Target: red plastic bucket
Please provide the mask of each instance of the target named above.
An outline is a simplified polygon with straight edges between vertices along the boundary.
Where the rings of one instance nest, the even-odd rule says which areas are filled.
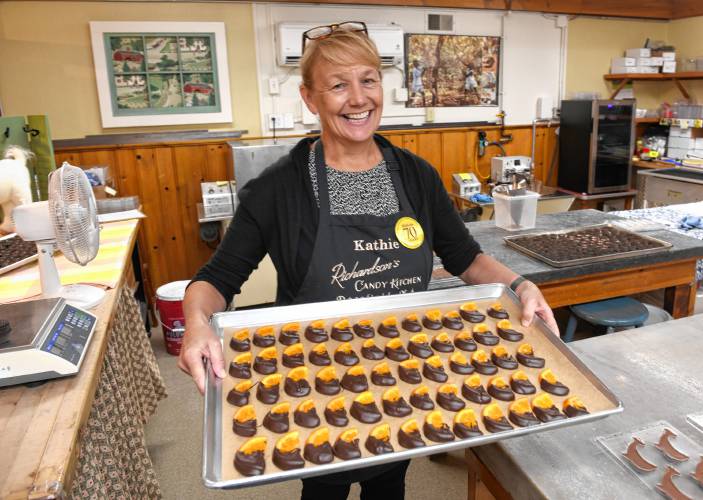
[[[156,290],[156,303],[160,318],[167,352],[172,355],[179,355],[181,348],[182,338],[185,331],[185,320],[182,305],[186,287],[191,280],[182,280],[163,285]]]

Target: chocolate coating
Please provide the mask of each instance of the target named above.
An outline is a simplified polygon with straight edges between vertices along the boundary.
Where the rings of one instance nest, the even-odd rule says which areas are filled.
[[[498,310],[495,309],[491,307],[487,310],[487,314],[492,317],[498,319],[507,319],[509,318],[509,314],[504,309]]]
[[[429,344],[425,343],[419,343],[410,341],[408,344],[408,351],[412,354],[420,358],[426,359],[434,354],[433,350],[431,349]]]
[[[340,351],[336,351],[334,354],[334,359],[336,362],[345,366],[351,366],[355,365],[359,363],[359,358],[356,353],[352,351],[348,353]]]
[[[268,359],[260,358],[258,355],[254,360],[253,367],[256,372],[265,375],[271,374],[277,372],[277,359]]]
[[[305,338],[311,342],[315,343],[319,343],[327,341],[329,337],[323,328],[313,328],[310,324],[305,331]]]
[[[462,338],[454,338],[454,344],[458,349],[469,352],[477,351],[477,346],[474,340],[469,338],[466,339]]]
[[[280,331],[278,341],[282,344],[288,346],[295,344],[300,342],[300,334],[296,331]]]
[[[561,382],[557,381],[554,385],[543,378],[540,382],[540,387],[546,392],[559,396],[566,396],[569,392],[569,388]]]
[[[359,441],[360,440],[356,439],[351,442],[339,439],[334,443],[333,450],[334,455],[343,460],[349,460],[359,458],[361,457],[361,452],[359,448]]]
[[[411,449],[425,446],[426,445],[421,436],[419,431],[415,431],[410,433],[407,433],[401,429],[398,432],[398,441],[401,446],[407,449]]]
[[[537,391],[535,387],[529,380],[515,379],[511,379],[510,382],[511,389],[517,394],[526,395],[533,394]]]
[[[352,332],[350,328],[346,328],[342,329],[336,327],[332,327],[331,334],[332,339],[342,342],[347,342],[351,341],[354,337]]]
[[[431,342],[431,347],[439,352],[445,353],[454,352],[454,345],[449,342],[443,342],[433,339]]]
[[[449,329],[458,330],[463,330],[463,323],[459,317],[452,317],[444,316],[442,320],[443,326]]]
[[[471,323],[480,323],[485,320],[486,316],[478,311],[465,311],[460,308],[459,313],[462,319]]]
[[[284,390],[286,394],[292,397],[301,397],[306,396],[311,393],[311,388],[309,383],[306,379],[302,379],[295,381],[290,378],[286,377],[284,384]]]
[[[249,338],[245,339],[246,340],[241,341],[233,337],[232,337],[230,341],[230,348],[238,352],[244,352],[249,351],[251,347]]]
[[[524,334],[513,329],[505,329],[498,327],[496,327],[497,332],[500,337],[508,341],[515,342],[523,340]]]
[[[540,421],[545,422],[549,422],[555,420],[560,420],[566,418],[565,415],[560,412],[556,406],[551,406],[550,408],[546,409],[537,406],[533,406],[533,411],[535,415]]]
[[[346,374],[342,377],[341,384],[343,388],[352,392],[359,393],[368,390],[368,381],[366,375],[352,375]]]
[[[497,366],[504,369],[511,370],[517,369],[518,364],[515,358],[511,355],[502,356],[498,356],[493,353],[492,352],[491,357],[492,362]]]
[[[412,406],[421,410],[432,410],[435,406],[429,395],[429,394],[420,395],[416,394],[411,394],[409,401]]]
[[[251,378],[251,367],[249,363],[237,363],[231,362],[229,366],[229,375],[235,378],[247,379]]]
[[[400,362],[409,359],[410,355],[406,349],[402,346],[397,349],[393,349],[386,347],[385,350],[385,356],[392,360]]]
[[[382,404],[384,412],[388,415],[394,417],[403,417],[407,416],[411,414],[413,410],[403,398],[401,398],[396,401],[392,401],[382,400]]]
[[[456,436],[462,439],[465,439],[479,436],[483,434],[478,425],[470,426],[460,423],[455,423],[452,430]]]
[[[446,393],[438,392],[436,398],[437,402],[439,406],[449,411],[456,412],[462,410],[465,406],[465,402],[456,395],[451,393]]]
[[[382,416],[375,402],[367,404],[362,404],[354,400],[350,409],[350,413],[356,420],[367,424],[379,422],[382,418]]]
[[[471,359],[471,363],[474,367],[478,373],[486,375],[492,375],[498,372],[498,367],[490,361],[482,362]]]
[[[257,386],[257,390],[256,395],[257,399],[263,403],[268,404],[272,404],[277,402],[279,397],[279,384],[268,388],[263,385],[260,382]]]
[[[543,368],[545,365],[545,359],[540,357],[526,355],[518,352],[516,354],[517,361],[521,364],[527,367],[534,368]]]
[[[236,390],[234,388],[229,391],[227,398],[228,403],[232,404],[236,406],[243,406],[248,404],[249,398],[249,391],[245,391],[241,392]]]
[[[374,345],[370,347],[362,347],[361,352],[362,356],[366,359],[373,360],[379,360],[385,357],[384,353],[378,346]]]
[[[540,422],[532,412],[522,413],[518,413],[511,410],[509,413],[509,420],[514,424],[520,427],[526,427],[536,425],[538,425]]]
[[[500,340],[498,336],[489,331],[485,332],[473,332],[472,335],[475,341],[481,344],[489,346],[493,346],[498,344]]]
[[[233,429],[234,433],[240,436],[248,437],[252,437],[256,434],[256,430],[257,424],[256,419],[251,419],[244,422],[240,422],[233,418]]]
[[[570,418],[589,414],[589,413],[586,409],[578,408],[574,406],[569,405],[564,409],[564,413]]]
[[[450,370],[455,373],[462,374],[470,374],[474,372],[475,368],[470,364],[460,364],[450,360],[449,365]]]
[[[433,381],[442,383],[448,381],[448,376],[443,368],[437,368],[427,363],[423,363],[423,376],[428,379]]]
[[[375,334],[373,326],[369,325],[362,325],[358,323],[353,326],[353,331],[358,337],[366,339],[374,337]]]
[[[422,323],[424,327],[429,329],[432,330],[438,330],[442,328],[442,324],[441,321],[435,321],[431,319],[426,316],[423,316]]]
[[[513,426],[509,423],[505,417],[502,417],[498,420],[496,420],[484,417],[483,422],[485,427],[489,432],[494,433],[503,431],[512,430]]]
[[[462,383],[462,395],[468,400],[475,403],[480,404],[487,404],[493,401],[491,397],[483,386],[483,384],[475,388]]]
[[[447,424],[443,424],[440,429],[427,423],[424,423],[423,428],[424,435],[431,441],[438,442],[447,442],[452,441],[456,438]]]
[[[288,432],[289,428],[289,413],[273,413],[269,411],[266,415],[263,420],[263,426],[267,429],[275,433],[284,433]]]
[[[406,318],[401,323],[402,328],[409,332],[413,333],[417,333],[422,330],[422,326],[419,321],[415,320],[414,321]]]
[[[300,354],[291,356],[284,353],[282,356],[282,362],[283,366],[290,368],[298,367],[300,366],[304,366],[305,362],[304,361],[304,357],[302,353]]]
[[[326,395],[333,395],[338,394],[341,390],[340,384],[338,379],[334,379],[329,381],[324,381],[316,377],[315,382],[315,390],[321,394]]]
[[[294,411],[294,422],[298,425],[302,427],[309,428],[314,428],[320,426],[320,419],[315,408],[314,408],[309,411],[305,412],[297,410]]]
[[[378,332],[381,336],[389,338],[395,338],[399,336],[399,332],[397,326],[393,325],[389,326],[382,323],[378,325]]]
[[[365,443],[365,447],[371,454],[378,455],[388,453],[392,453],[394,450],[390,442],[389,441],[381,440],[373,436],[369,435]]]
[[[260,347],[269,347],[275,344],[275,337],[272,335],[260,335],[256,332],[253,336],[253,345]]]
[[[509,387],[502,388],[495,385],[489,384],[487,391],[490,395],[499,400],[504,401],[512,401],[516,398],[513,392]]]
[[[338,427],[346,427],[349,423],[349,421],[346,410],[342,409],[337,410],[333,411],[326,407],[324,414],[326,421],[331,425]]]
[[[305,462],[300,453],[300,449],[296,449],[290,452],[285,453],[281,452],[276,448],[274,448],[273,455],[273,464],[283,470],[290,470],[304,467]]]
[[[399,365],[398,370],[399,378],[403,381],[410,384],[417,384],[422,381],[422,377],[418,369],[414,368],[409,369]]]
[[[235,453],[234,464],[235,469],[241,474],[245,476],[254,476],[263,474],[265,467],[265,459],[262,451],[255,451],[257,452],[246,454],[238,451]]]
[[[327,366],[331,364],[331,360],[328,353],[320,354],[312,349],[308,355],[308,359],[313,365],[320,366]]]
[[[326,442],[319,446],[314,446],[309,443],[305,445],[303,455],[306,460],[315,464],[324,464],[332,462],[334,458],[332,448],[329,442]]]
[[[397,382],[393,375],[389,373],[378,373],[372,371],[371,378],[372,383],[376,385],[383,386],[394,386]]]

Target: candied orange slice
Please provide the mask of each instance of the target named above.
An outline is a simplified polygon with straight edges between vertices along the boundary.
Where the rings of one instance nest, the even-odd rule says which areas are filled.
[[[318,371],[316,377],[324,382],[329,382],[338,378],[334,366],[330,366],[323,368]]]
[[[524,414],[531,413],[531,408],[529,402],[527,398],[519,398],[512,402],[509,406],[509,410],[515,413],[520,414]]]
[[[345,398],[344,396],[340,396],[331,400],[327,405],[327,409],[331,410],[330,411],[334,412],[345,409]]]
[[[255,419],[256,417],[253,405],[249,404],[242,407],[234,414],[234,420],[240,422],[244,422]]]
[[[429,310],[425,312],[426,317],[432,321],[439,321],[441,318],[441,311],[437,309],[432,309],[434,310]]]
[[[378,364],[373,367],[372,371],[378,374],[385,374],[390,373],[390,369],[387,362],[386,363],[385,361]]]
[[[343,353],[348,354],[352,352],[352,347],[350,343],[346,342],[341,344],[337,347],[336,352],[340,352]]]
[[[400,393],[399,389],[397,387],[393,387],[388,389],[383,393],[382,398],[383,400],[391,402],[395,402],[399,400],[401,396]]]
[[[544,370],[539,374],[539,378],[540,382],[544,380],[551,384],[556,384],[558,380],[556,376],[552,371],[550,368]]]
[[[267,438],[262,436],[256,436],[248,440],[240,446],[239,451],[240,452],[247,455],[252,454],[256,452],[264,452],[266,448],[267,442]]]
[[[441,429],[444,424],[441,413],[438,409],[427,414],[426,419],[425,417],[425,422],[435,428]]]
[[[320,355],[323,355],[327,353],[326,345],[323,343],[322,343],[315,345],[311,350]]]
[[[284,349],[283,353],[287,356],[293,356],[302,355],[303,353],[303,347],[301,343],[296,343]]]
[[[488,356],[486,352],[482,349],[478,349],[478,350],[474,352],[471,356],[472,361],[481,362],[479,363],[484,363],[488,362]]]
[[[367,327],[372,326],[373,322],[372,320],[368,319],[362,319],[358,321],[358,323],[360,326]]]
[[[504,346],[500,345],[497,346],[492,349],[492,353],[498,357],[506,357],[508,356],[508,352]]]
[[[290,403],[288,402],[284,402],[276,405],[271,408],[271,413],[276,414],[285,414],[289,413],[290,409]]]
[[[470,408],[465,409],[461,410],[455,415],[454,420],[455,423],[462,424],[468,427],[473,427],[477,425],[477,419],[474,410]]]
[[[386,423],[382,423],[371,430],[369,434],[373,437],[379,440],[384,441],[390,441],[390,425]]]
[[[297,406],[296,411],[304,413],[306,413],[315,409],[315,405],[313,400],[312,399],[308,399],[303,401]]]
[[[397,319],[395,316],[391,316],[382,320],[382,324],[387,327],[392,327],[397,325]]]
[[[232,335],[233,338],[239,341],[243,341],[249,338],[249,333],[250,333],[248,329],[244,329],[236,332]]]
[[[386,348],[393,349],[395,350],[403,347],[402,341],[397,337],[390,340],[386,343]]]
[[[451,340],[449,336],[446,332],[440,332],[433,337],[433,340],[438,342],[445,343],[449,343],[452,341]]]
[[[368,339],[363,342],[362,347],[367,348],[367,349],[370,348],[374,347],[376,345],[373,339]]]
[[[296,382],[307,378],[308,373],[308,369],[305,365],[291,369],[288,373],[286,377]]]
[[[264,359],[276,359],[277,357],[277,352],[276,348],[272,346],[261,350],[258,354],[257,357]]]
[[[416,359],[413,358],[406,360],[399,363],[403,368],[408,369],[419,369],[419,361]]]
[[[434,355],[426,359],[426,363],[436,368],[443,368],[442,362],[440,356],[438,355]]]
[[[489,332],[489,328],[487,324],[483,323],[478,323],[473,327],[472,331],[475,333],[484,333]]]
[[[460,309],[466,312],[470,312],[477,311],[478,309],[477,304],[474,302],[465,302],[467,303],[463,303],[460,307]]]
[[[507,319],[503,319],[497,322],[497,327],[503,329],[510,329],[513,327],[512,326],[511,322]]]
[[[274,334],[274,328],[271,326],[265,326],[258,329],[257,328],[256,334],[260,336],[273,336]]]
[[[438,389],[438,393],[448,394],[452,394],[457,395],[458,393],[458,387],[454,384],[448,383],[441,385]]]
[[[572,396],[564,400],[563,404],[563,408],[565,409],[570,406],[581,410],[586,410],[586,407],[582,400],[576,396]]]
[[[363,366],[361,365],[356,365],[349,368],[346,373],[350,376],[356,376],[365,375],[365,371]]]
[[[483,416],[492,420],[499,420],[504,417],[504,415],[500,407],[497,403],[490,403],[483,408],[482,413]]]
[[[416,322],[418,321],[418,317],[417,314],[413,313],[410,314],[406,316],[406,318],[408,321],[412,322]]]
[[[261,382],[266,388],[270,388],[280,384],[281,378],[282,380],[282,376],[280,373],[276,373],[267,376],[262,379]]]
[[[282,453],[289,453],[299,448],[299,431],[294,431],[286,434],[277,440],[275,447]]]
[[[452,318],[450,319],[455,319],[459,317],[460,316],[458,312],[454,311],[450,311],[445,314],[445,317]]]
[[[548,393],[541,393],[532,399],[532,407],[538,407],[544,409],[548,409],[554,406],[553,400],[551,398]]]
[[[359,403],[359,404],[366,405],[374,403],[374,401],[373,394],[369,391],[364,391],[355,398],[355,401]]]
[[[400,426],[401,430],[408,434],[414,433],[415,432],[419,432],[419,427],[415,419],[409,419]]]
[[[511,380],[516,380],[529,381],[529,379],[525,372],[521,370],[517,371],[511,375]]]
[[[459,353],[458,351],[453,353],[450,357],[450,361],[454,362],[455,364],[464,365],[468,365],[468,361],[466,357],[460,352]]]
[[[496,302],[492,304],[491,308],[496,311],[500,311],[503,310],[503,307],[501,303],[500,302]]]
[[[338,321],[333,324],[334,328],[336,328],[342,330],[348,329],[350,325],[348,319],[343,319]]]
[[[344,431],[339,435],[338,439],[345,442],[350,443],[358,439],[358,435],[359,435],[358,431],[356,428],[352,428]]]
[[[324,329],[326,325],[326,324],[324,320],[315,320],[310,323],[310,327],[314,329]]]
[[[462,340],[471,338],[471,335],[469,331],[467,330],[463,330],[455,335],[455,339],[462,339]]]
[[[501,389],[505,389],[508,388],[508,384],[502,376],[496,376],[489,379],[489,385],[491,385]]]
[[[252,356],[251,352],[248,352],[237,355],[234,359],[233,362],[236,364],[250,364],[252,360]]]
[[[294,322],[286,324],[280,329],[284,332],[298,332],[300,329],[300,324],[297,322]]]
[[[423,396],[429,393],[429,389],[427,385],[422,385],[418,387],[414,389],[413,388],[412,394],[419,396]]]
[[[419,333],[414,335],[410,338],[410,342],[419,344],[424,343],[428,343],[428,336],[423,333]]]
[[[481,380],[480,376],[478,374],[474,374],[465,378],[463,383],[469,387],[474,388],[476,388],[480,386],[482,381]]]
[[[252,387],[252,383],[251,380],[245,380],[235,385],[234,389],[239,392],[243,392],[247,391]]]
[[[329,429],[326,427],[321,427],[310,434],[306,442],[311,445],[317,447],[321,446],[329,441]]]
[[[527,356],[532,356],[534,355],[534,351],[532,347],[529,343],[523,343],[518,347],[517,352]]]

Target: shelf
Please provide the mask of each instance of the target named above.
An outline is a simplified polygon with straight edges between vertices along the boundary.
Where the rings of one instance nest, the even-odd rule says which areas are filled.
[[[656,117],[652,118],[636,118],[635,121],[636,124],[656,124],[661,122],[660,118]]]
[[[625,85],[634,81],[673,81],[685,99],[690,99],[690,96],[680,80],[692,80],[703,79],[703,72],[695,72],[660,73],[632,74],[627,73],[623,74],[604,74],[604,80],[618,82],[609,99],[613,99]]]

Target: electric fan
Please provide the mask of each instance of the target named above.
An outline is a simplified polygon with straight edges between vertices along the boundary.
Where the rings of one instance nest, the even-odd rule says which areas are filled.
[[[88,309],[94,307],[103,300],[106,291],[94,286],[77,284],[73,285],[61,286],[57,269],[53,257],[55,244],[68,260],[83,266],[95,258],[99,245],[99,229],[96,204],[92,189],[85,173],[79,168],[64,162],[62,167],[51,173],[49,178],[48,201],[39,202],[17,206],[12,213],[17,232],[24,240],[35,242],[38,248],[40,277],[42,292],[45,297],[61,297],[71,304]]]

